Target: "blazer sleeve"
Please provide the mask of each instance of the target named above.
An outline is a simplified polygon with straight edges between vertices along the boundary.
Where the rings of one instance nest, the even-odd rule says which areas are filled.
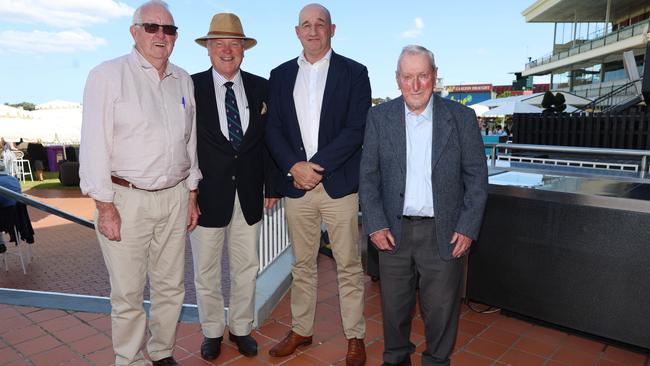
[[[265,139],[270,153],[280,170],[280,173],[286,176],[291,168],[296,163],[305,159],[298,156],[291,150],[291,143],[286,137],[283,130],[283,116],[281,115],[282,93],[282,76],[278,74],[278,70],[276,69],[271,71],[269,82],[269,91],[268,116]]]
[[[460,134],[462,150],[462,181],[464,188],[464,194],[462,207],[455,231],[476,240],[478,236],[488,195],[487,190],[488,185],[487,174],[487,165],[484,151],[484,147],[476,121],[476,117],[473,111],[468,109],[463,108],[462,122],[463,128]]]
[[[335,171],[344,164],[360,148],[363,143],[365,125],[368,110],[371,104],[371,89],[366,66],[352,68],[353,73],[351,74],[349,99],[347,106],[339,106],[343,110],[347,110],[346,119],[343,127],[338,134],[327,146],[320,148],[310,161],[323,167],[326,175]]]
[[[363,228],[367,235],[384,228],[389,228],[389,224],[384,211],[382,193],[382,186],[379,150],[381,145],[378,121],[374,113],[376,110],[371,109],[368,113],[360,167],[359,186],[359,194],[362,213]]]

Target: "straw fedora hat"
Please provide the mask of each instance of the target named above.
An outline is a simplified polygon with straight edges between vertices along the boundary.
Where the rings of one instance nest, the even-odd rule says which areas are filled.
[[[214,15],[211,21],[208,34],[195,40],[198,44],[204,47],[207,47],[207,39],[231,39],[244,39],[244,49],[246,50],[251,48],[257,44],[257,42],[254,38],[246,37],[243,30],[240,20],[235,14],[229,13],[221,13]]]

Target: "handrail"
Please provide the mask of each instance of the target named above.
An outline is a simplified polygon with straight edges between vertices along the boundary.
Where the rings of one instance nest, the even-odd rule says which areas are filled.
[[[571,113],[575,114],[585,112],[587,108],[595,109],[596,105],[605,100],[610,100],[617,94],[622,90],[626,90],[630,87],[639,82],[642,82],[643,78],[641,76],[638,80],[630,81],[622,85],[608,93],[601,96],[595,99],[588,104],[582,107],[577,109]]]
[[[95,229],[94,222],[84,219],[43,203],[39,201],[35,200],[24,194],[15,192],[9,189],[0,186],[0,194],[6,197],[23,203],[49,213],[81,225],[91,229]]]
[[[630,149],[603,148],[581,147],[570,146],[548,145],[520,144],[502,143],[484,143],[485,147],[491,148],[491,166],[495,168],[499,149],[550,152],[573,153],[577,154],[594,155],[624,156],[637,157],[641,157],[640,168],[640,178],[644,178],[648,170],[647,159],[650,155],[650,150]]]

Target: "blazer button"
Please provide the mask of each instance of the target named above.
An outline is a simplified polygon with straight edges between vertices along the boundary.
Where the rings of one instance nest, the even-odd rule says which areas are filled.
[[[303,147],[300,147],[299,150],[302,151],[303,151]]]
[[[230,178],[234,181],[237,179],[235,178],[237,177],[233,176]]]
[[[238,157],[238,155],[234,155],[234,158],[237,159]]]
[[[404,197],[404,193],[400,193],[399,195],[402,199]]]
[[[401,220],[402,216],[401,215],[397,215],[396,218],[399,220]]]

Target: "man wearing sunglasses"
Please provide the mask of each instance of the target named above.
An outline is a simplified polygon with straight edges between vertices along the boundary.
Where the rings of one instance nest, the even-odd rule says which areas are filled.
[[[186,236],[197,224],[196,190],[201,176],[197,161],[193,84],[188,73],[168,61],[178,36],[172,15],[163,1],[153,0],[143,4],[135,11],[130,31],[136,44],[130,54],[105,62],[90,71],[85,88],[80,158],[81,190],[96,201],[96,231],[111,282],[112,338],[116,365],[147,365],[141,348],[144,341],[147,321],[143,306],[143,293],[147,276],[149,280],[151,305],[149,323],[150,338],[147,343],[147,351],[155,366],[178,365],[172,356],[179,316],[184,296],[184,260]]]

